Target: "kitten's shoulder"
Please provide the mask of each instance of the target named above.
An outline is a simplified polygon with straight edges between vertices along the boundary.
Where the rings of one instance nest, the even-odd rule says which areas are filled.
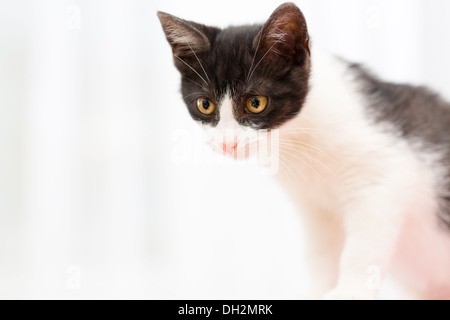
[[[366,106],[369,112],[377,122],[388,122],[397,128],[405,138],[412,138],[419,139],[428,144],[446,144],[450,149],[450,103],[444,100],[439,94],[427,87],[393,83],[381,80],[366,68],[359,64],[348,63],[349,72],[353,74],[357,87],[366,99]]]

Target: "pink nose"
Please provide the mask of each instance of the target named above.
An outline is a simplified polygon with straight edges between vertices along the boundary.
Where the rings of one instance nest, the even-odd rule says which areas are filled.
[[[223,142],[222,147],[225,153],[231,154],[234,153],[237,147],[237,143],[235,142],[231,143],[224,143]]]

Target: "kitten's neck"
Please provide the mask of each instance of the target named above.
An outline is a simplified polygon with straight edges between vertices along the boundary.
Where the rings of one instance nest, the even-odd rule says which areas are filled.
[[[312,68],[310,80],[310,90],[305,103],[299,115],[281,128],[280,133],[280,139],[291,144],[283,150],[288,162],[294,162],[303,166],[302,171],[312,173],[311,177],[317,177],[316,171],[321,177],[326,177],[330,171],[337,170],[346,160],[348,154],[357,153],[357,147],[368,143],[362,136],[371,136],[372,127],[367,125],[367,119],[365,115],[363,98],[359,92],[354,78],[346,62],[318,48],[312,48]]]
[[[360,105],[361,99],[353,77],[350,71],[347,63],[321,48],[313,47],[311,59],[312,63],[312,67],[310,81],[310,90],[300,115],[294,120],[299,124],[307,127],[335,129],[339,128],[343,123],[359,115],[361,111]]]
[[[311,54],[312,67],[310,79],[310,89],[304,105],[299,115],[282,128],[282,135],[290,134],[291,138],[295,138],[293,134],[303,129],[305,132],[310,131],[314,131],[333,132],[333,134],[342,134],[346,132],[345,128],[350,124],[357,125],[360,120],[364,118],[363,114],[361,97],[347,63],[333,55],[317,47],[313,47]],[[315,137],[320,139],[320,135],[314,135]]]

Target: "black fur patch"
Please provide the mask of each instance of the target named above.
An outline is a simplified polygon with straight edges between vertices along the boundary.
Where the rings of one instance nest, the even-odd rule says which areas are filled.
[[[275,129],[292,118],[300,112],[308,91],[310,68],[309,39],[305,20],[300,10],[294,4],[288,3],[279,7],[264,25],[233,27],[222,29],[209,27],[177,18],[165,13],[158,13],[167,38],[172,47],[175,65],[182,75],[181,90],[185,102],[192,117],[196,120],[216,126],[220,120],[220,109],[216,110],[213,114],[207,116],[198,111],[196,104],[197,98],[207,98],[218,106],[228,92],[233,100],[234,116],[239,124],[257,129]],[[268,106],[261,114],[250,113],[246,108],[246,100],[256,95],[268,97]],[[180,41],[180,35],[185,35],[200,50],[191,50],[191,44]]]
[[[356,74],[362,85],[361,87],[369,102],[369,108],[370,114],[374,115],[376,122],[387,122],[396,127],[403,137],[412,141],[421,141],[423,147],[432,151],[436,150],[444,154],[442,161],[443,168],[447,168],[447,175],[442,177],[443,181],[448,181],[445,190],[437,190],[441,195],[442,200],[441,204],[440,221],[450,229],[450,104],[441,98],[439,95],[424,87],[415,87],[410,85],[400,84],[394,84],[381,81],[359,65],[353,63],[350,67],[351,71]]]

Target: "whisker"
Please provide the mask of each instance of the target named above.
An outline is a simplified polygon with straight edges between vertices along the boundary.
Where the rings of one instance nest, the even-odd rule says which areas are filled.
[[[190,97],[195,95],[200,96],[203,94],[199,92],[196,92],[182,97],[184,99],[186,99]]]
[[[308,136],[313,138],[316,137],[320,137],[320,139],[323,139],[323,137],[327,137],[332,135],[332,133],[309,131],[294,131],[290,132],[286,132],[280,133],[280,137],[284,137],[296,139],[296,136],[302,135],[304,136]]]
[[[177,24],[178,32],[182,35],[184,40],[187,44],[192,52],[199,63],[205,75],[208,80],[209,83],[210,81],[210,80],[203,66],[196,53],[193,49],[189,41],[187,41],[187,38],[184,33],[183,33],[181,28],[180,27],[178,22]]]
[[[302,146],[308,147],[309,149],[321,154],[325,156],[329,157],[331,156],[327,153],[314,146],[302,141],[294,140],[292,140],[280,139],[280,142],[284,142],[288,144],[296,144]]]
[[[297,152],[302,155],[305,155],[312,160],[319,164],[325,169],[332,175],[334,176],[335,175],[333,171],[316,157],[312,156],[308,151],[308,149],[305,149],[300,147],[299,146],[300,150],[294,148],[289,145],[284,144],[280,144],[282,145],[282,147],[290,149]]]
[[[325,180],[319,172],[312,167],[306,160],[301,158],[290,152],[286,150],[282,149],[284,151],[280,151],[280,152],[285,154],[291,157],[293,157],[301,161],[302,161],[302,163],[309,167],[324,183],[325,181]],[[289,162],[292,164],[292,163],[290,160]],[[296,165],[295,168],[297,168]],[[289,158],[284,158],[287,159]]]
[[[286,148],[291,149],[298,152],[299,152],[299,150],[284,146],[285,147],[281,148],[280,149],[281,152],[282,150],[289,155],[290,155],[301,161],[306,165],[313,171],[315,172],[320,179],[324,182],[326,182],[326,181],[323,177],[312,165],[308,163],[305,159],[301,158],[295,154],[286,150],[283,149]],[[302,154],[303,156],[303,153],[299,153]]]
[[[299,173],[302,179],[307,179],[306,173],[299,169],[299,167],[294,164],[289,157],[281,155],[284,153],[282,152],[281,151],[280,155],[283,160],[288,162],[291,166],[292,167],[294,168],[297,173]],[[289,153],[284,152],[285,155],[289,155]],[[295,174],[294,175],[295,177]]]
[[[197,82],[189,78],[185,77],[185,78],[198,86],[203,89],[206,90],[206,88],[205,87],[201,85]]]
[[[313,132],[328,133],[333,134],[335,133],[331,130],[322,129],[310,128],[294,128],[290,129],[279,129],[281,133],[287,133],[294,132],[292,133],[299,132]]]
[[[280,146],[284,146],[294,148],[298,148],[299,151],[304,152],[305,152],[306,155],[311,156],[313,155],[309,154],[313,152],[318,152],[320,151],[309,148],[306,146],[300,145],[296,145],[291,143],[281,142],[280,140],[279,144]],[[320,153],[323,155],[325,155],[326,154]]]
[[[204,78],[192,67],[182,59],[178,56],[175,54],[173,54],[173,55],[187,66],[193,71],[204,81],[207,86],[208,84]]]
[[[188,44],[193,53],[200,65],[200,66],[202,69],[205,75],[208,80],[208,83],[210,83],[210,80],[200,60],[197,56],[195,52],[189,43]]]
[[[289,171],[290,176],[297,178],[298,178],[296,174],[290,169],[289,164],[294,168],[297,173],[299,173],[302,178],[305,178],[305,174],[303,172],[299,171],[298,167],[294,165],[293,164],[290,159],[282,155],[284,154],[281,153],[279,154],[282,161],[280,161],[280,164],[281,166]],[[288,163],[285,163],[286,162]]]
[[[254,64],[257,53],[258,52],[262,37],[262,33],[261,32],[258,42],[257,47],[254,54],[251,65],[249,70],[249,74],[247,75],[245,83],[248,83],[249,77],[252,71],[252,68]]]
[[[260,60],[256,65],[253,70],[250,74],[249,78],[248,78],[247,82],[250,81],[251,78],[254,72],[267,55],[274,47],[277,44],[282,40],[280,39],[278,40],[277,40],[263,56]]]

